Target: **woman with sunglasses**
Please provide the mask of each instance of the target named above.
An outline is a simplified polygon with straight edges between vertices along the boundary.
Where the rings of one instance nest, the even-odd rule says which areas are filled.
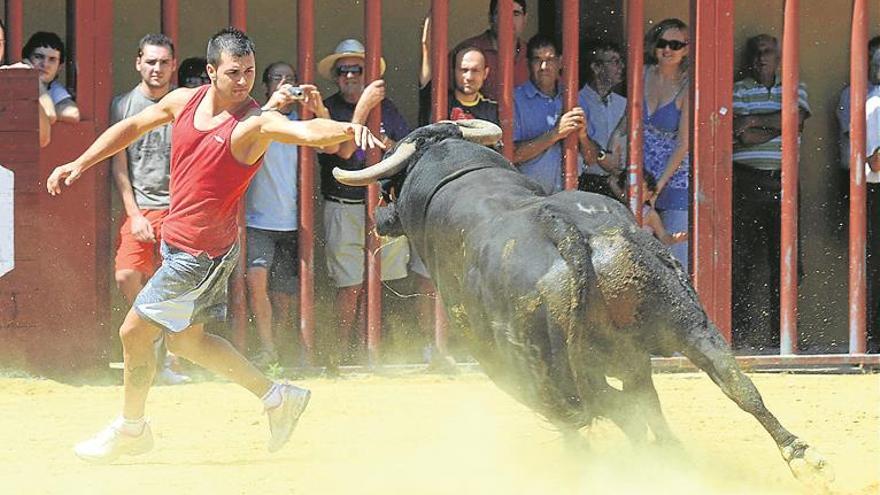
[[[686,232],[688,228],[688,116],[688,77],[687,73],[688,35],[687,25],[679,19],[671,18],[659,22],[647,32],[645,40],[644,105],[643,111],[644,135],[644,170],[657,178],[657,191],[653,197],[653,203],[660,215],[666,230],[672,232]],[[688,242],[682,242],[671,246],[673,255],[687,270],[688,266]]]

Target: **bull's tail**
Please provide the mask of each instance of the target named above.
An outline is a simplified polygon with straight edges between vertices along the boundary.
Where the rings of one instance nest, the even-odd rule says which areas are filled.
[[[542,280],[539,287],[547,314],[547,326],[551,352],[551,373],[562,388],[576,394],[579,411],[579,426],[587,425],[595,416],[598,409],[592,403],[607,385],[604,376],[594,376],[589,370],[586,356],[589,346],[584,318],[602,314],[600,305],[597,301],[598,293],[590,290],[597,287],[597,276],[592,263],[592,250],[586,238],[566,213],[545,205],[538,212],[538,224],[542,226],[544,235],[556,248],[565,265],[556,267]]]

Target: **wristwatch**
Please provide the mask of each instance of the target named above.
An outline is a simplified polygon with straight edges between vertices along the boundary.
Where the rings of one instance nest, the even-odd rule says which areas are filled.
[[[608,153],[604,149],[600,148],[597,154],[597,161],[604,161],[606,158]]]

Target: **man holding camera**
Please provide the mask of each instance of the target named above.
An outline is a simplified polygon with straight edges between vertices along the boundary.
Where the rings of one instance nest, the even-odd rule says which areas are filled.
[[[290,322],[290,311],[297,285],[298,184],[297,179],[298,145],[274,142],[269,145],[263,161],[263,167],[258,171],[249,187],[246,198],[247,250],[247,283],[250,308],[253,313],[261,348],[252,360],[257,367],[266,368],[278,363],[278,354],[274,341],[274,329],[279,323]],[[281,84],[296,84],[296,72],[290,64],[280,61],[268,64],[262,76],[267,102],[263,109],[277,111],[292,121],[300,119],[295,109],[297,102],[305,106],[319,118],[329,118],[329,113],[318,90],[312,87],[293,86],[289,90],[294,99],[276,108],[270,98]],[[306,104],[305,91],[310,94]]]

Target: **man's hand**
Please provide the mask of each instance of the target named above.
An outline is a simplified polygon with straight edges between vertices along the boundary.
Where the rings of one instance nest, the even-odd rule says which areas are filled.
[[[142,215],[139,215],[131,217],[131,232],[136,241],[143,242],[155,243],[156,240],[153,228],[149,220]]]
[[[54,196],[61,193],[61,182],[63,181],[65,186],[70,186],[79,178],[82,172],[81,168],[73,163],[69,163],[55,168],[47,180],[46,186],[50,195]]]
[[[290,88],[294,87],[289,83],[281,81],[283,82],[278,85],[266,103],[262,108],[266,110],[281,110],[300,100],[300,99],[293,96],[290,92]]]
[[[316,86],[309,84],[299,85],[303,91],[303,100],[301,101],[303,108],[308,110],[316,116],[320,118],[329,118],[329,111],[324,104],[322,96],[320,92]]]
[[[429,51],[431,35],[431,12],[430,9],[428,13],[425,17],[423,24],[422,34],[421,41],[422,46],[426,48]]]
[[[349,123],[346,132],[353,137],[355,145],[363,150],[375,148],[385,149],[385,146],[382,141],[372,134],[367,126],[353,123]]]
[[[744,115],[733,118],[733,129],[734,137],[738,137],[737,138],[749,129],[754,126],[753,119],[751,115]]]
[[[371,110],[381,103],[385,99],[386,91],[385,81],[381,79],[377,79],[366,86],[360,98],[359,105],[361,100],[368,110]]]
[[[569,111],[562,115],[559,120],[556,127],[557,138],[560,140],[563,139],[573,132],[574,132],[585,127],[586,117],[582,108],[578,107],[574,107]]]

